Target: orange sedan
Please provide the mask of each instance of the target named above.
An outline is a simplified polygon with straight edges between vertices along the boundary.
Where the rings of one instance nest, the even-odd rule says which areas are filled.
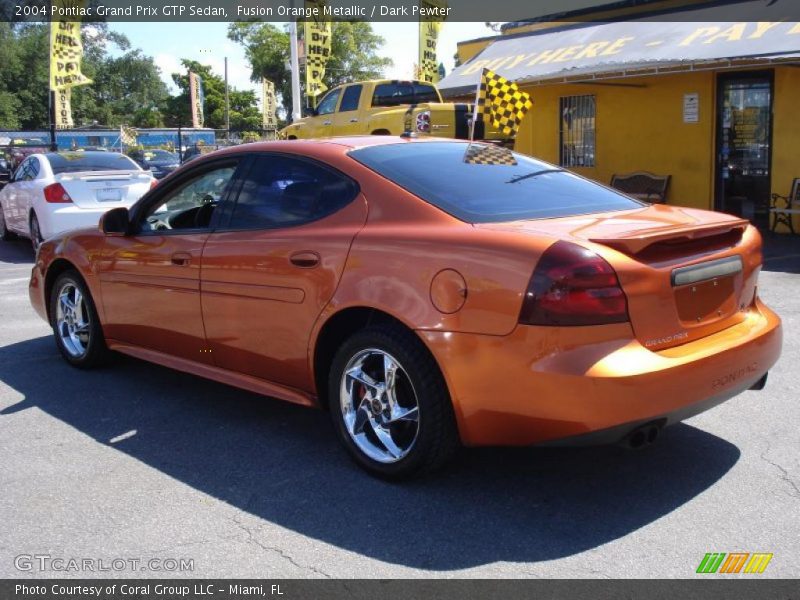
[[[359,465],[388,479],[409,476],[441,465],[461,446],[623,442],[635,447],[651,443],[662,428],[764,383],[781,350],[781,320],[758,299],[757,280],[762,260],[760,235],[747,221],[728,215],[685,208],[645,204],[555,166],[492,146],[454,141],[363,137],[244,145],[210,154],[174,172],[131,208],[108,211],[98,229],[78,231],[45,242],[39,251],[29,287],[32,305],[52,326],[60,353],[76,368],[100,364],[112,350],[291,402],[328,409],[339,437]]]

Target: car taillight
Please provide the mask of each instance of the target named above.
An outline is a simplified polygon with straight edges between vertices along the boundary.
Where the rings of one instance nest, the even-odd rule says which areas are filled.
[[[53,183],[53,184],[46,186],[43,191],[46,202],[51,203],[73,203],[71,198],[63,186],[59,183]]]
[[[540,258],[527,289],[520,316],[520,323],[533,325],[566,326],[593,325],[625,322],[629,321],[626,297],[620,285],[616,272],[603,258],[590,250],[569,242],[559,241],[547,249]]]
[[[431,116],[430,111],[422,111],[416,115],[416,128],[418,132],[428,133],[431,129]]]

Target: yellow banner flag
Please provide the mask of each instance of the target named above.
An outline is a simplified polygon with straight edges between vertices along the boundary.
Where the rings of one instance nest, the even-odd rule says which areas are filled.
[[[192,127],[201,129],[204,125],[204,94],[202,77],[193,72],[189,72],[190,98],[192,113]]]
[[[262,79],[262,128],[265,130],[273,130],[277,129],[275,88],[274,83],[266,79]]]
[[[55,94],[55,99],[56,103],[55,110],[55,124],[57,129],[69,129],[74,127],[74,124],[71,112],[71,88],[59,88]]]
[[[81,61],[83,54],[83,48],[81,38],[81,23],[77,21],[52,21],[50,31],[50,90],[56,90],[63,88],[69,88],[93,83],[92,81],[81,72]],[[78,6],[83,6],[84,0],[52,0],[54,8],[59,7],[65,10]]]
[[[419,26],[419,50],[417,72],[417,78],[423,81],[434,83],[439,81],[437,50],[438,37],[442,26],[442,21],[420,17]],[[420,0],[420,14],[435,14],[435,11],[422,9],[441,9],[446,7],[446,3],[440,0]]]
[[[304,27],[304,41],[306,60],[306,95],[314,99],[328,89],[323,81],[326,66],[331,54],[332,22],[323,20],[321,16],[316,19],[306,20]],[[306,0],[306,7],[318,7],[319,14],[323,15],[325,3],[320,0],[316,1]]]

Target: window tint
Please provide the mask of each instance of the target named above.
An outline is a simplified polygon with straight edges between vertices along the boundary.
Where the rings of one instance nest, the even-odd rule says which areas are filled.
[[[337,88],[339,89],[334,90],[327,95],[325,97],[318,106],[317,113],[319,115],[329,114],[334,112],[335,110],[338,98],[341,92],[341,88]]]
[[[485,144],[433,142],[383,145],[363,148],[350,152],[350,156],[421,198],[460,219],[469,223],[498,222],[557,217],[599,212],[635,209],[644,206],[637,201],[554,166],[508,150]]]
[[[29,179],[35,179],[38,175],[40,171],[41,166],[39,160],[35,158],[29,158]]]
[[[358,192],[358,187],[353,181],[340,174],[312,162],[284,156],[261,156],[256,158],[244,180],[230,224],[231,229],[265,229],[294,226],[320,219],[335,212],[352,201]]]
[[[33,179],[33,175],[32,158],[28,158],[23,161],[18,168],[14,175],[14,181],[27,181]]]
[[[161,231],[177,229],[202,229],[209,228],[214,211],[223,198],[236,170],[236,164],[226,164],[202,173],[168,193],[156,205],[151,207],[144,215],[141,228],[142,231]]]
[[[359,101],[362,89],[362,85],[353,85],[349,86],[345,89],[339,110],[339,112],[345,112],[357,110],[359,105]]]
[[[110,152],[83,152],[49,153],[45,155],[50,164],[54,174],[85,171],[141,170],[133,160],[122,154]]]
[[[372,106],[394,106],[404,104],[414,104],[430,102],[438,102],[439,98],[434,86],[428,84],[416,82],[394,82],[376,85],[372,101]]]

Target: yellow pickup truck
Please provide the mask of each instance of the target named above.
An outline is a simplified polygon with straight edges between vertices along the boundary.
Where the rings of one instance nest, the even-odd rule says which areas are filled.
[[[316,109],[309,111],[305,117],[288,125],[280,133],[287,139],[299,139],[371,134],[378,135],[399,135],[408,131],[422,135],[462,139],[469,139],[469,130],[473,115],[473,105],[466,103],[444,103],[438,90],[433,84],[420,81],[405,81],[384,79],[344,84],[329,91],[320,101]],[[478,119],[474,139],[504,140],[502,133],[494,130],[485,131],[483,119]]]

